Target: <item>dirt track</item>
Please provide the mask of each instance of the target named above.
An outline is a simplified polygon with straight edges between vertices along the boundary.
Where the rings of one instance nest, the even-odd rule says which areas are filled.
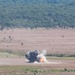
[[[30,65],[39,66],[37,65],[47,67],[48,66],[49,68],[49,66],[53,68],[66,68],[64,67],[69,68],[75,69],[75,60],[66,60],[68,61],[64,60],[49,60],[49,62],[41,63],[27,63],[27,60],[24,58],[0,58],[0,65]]]
[[[33,64],[31,65],[35,64],[34,65],[38,64],[36,65],[45,64],[58,64],[56,65],[61,64],[62,64],[62,63],[58,61],[56,62],[53,61],[49,62],[41,62],[43,63],[39,62],[41,63],[36,62],[32,63],[28,63],[26,59],[24,58],[14,58],[16,59],[12,58],[1,58],[0,61],[0,65],[26,65],[30,64],[28,65]]]

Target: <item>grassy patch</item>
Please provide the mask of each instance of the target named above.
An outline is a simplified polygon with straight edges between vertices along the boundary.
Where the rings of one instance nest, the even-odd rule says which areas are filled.
[[[40,67],[30,66],[0,66],[0,74],[3,75],[28,75],[32,74],[30,75],[38,74],[36,75],[43,74],[48,74],[53,73],[57,73],[70,72],[75,72],[75,70],[71,69],[69,69],[65,68],[61,70],[55,69],[42,69],[44,68],[41,69]]]
[[[4,58],[3,57],[5,58],[8,57],[20,57],[18,55],[12,54],[5,52],[0,52],[0,57]]]
[[[52,60],[75,60],[75,57],[62,57],[50,56],[46,56],[47,59]]]
[[[25,55],[24,51],[19,51],[7,50],[1,49],[0,52],[0,57],[21,57]]]
[[[59,54],[55,53],[57,54],[47,54],[47,56],[51,56],[60,57],[75,57],[75,54]]]
[[[0,57],[22,57],[26,54],[25,53],[24,51],[19,51],[7,50],[1,49],[0,52]],[[66,56],[67,55],[61,54],[63,55],[59,54],[51,54],[50,56],[50,54],[46,56],[47,59],[54,60],[75,60],[75,57],[72,55],[71,54]]]
[[[56,60],[75,60],[75,54],[47,54],[46,58],[47,56],[47,59]]]

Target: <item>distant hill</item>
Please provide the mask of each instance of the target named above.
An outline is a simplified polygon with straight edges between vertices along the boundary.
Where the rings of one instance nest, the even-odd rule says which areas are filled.
[[[13,28],[17,27],[21,28],[19,27],[32,28],[42,27],[49,28],[55,28],[60,27],[67,28],[72,27],[70,28],[75,28],[75,0],[0,0],[0,29],[7,28]]]

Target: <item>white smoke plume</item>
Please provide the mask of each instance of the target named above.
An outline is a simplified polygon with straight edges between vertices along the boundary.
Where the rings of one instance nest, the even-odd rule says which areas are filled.
[[[47,54],[47,51],[46,50],[42,50],[42,54],[45,55]]]
[[[47,62],[47,61],[46,57],[42,54],[39,54],[37,57],[37,61],[40,62]]]

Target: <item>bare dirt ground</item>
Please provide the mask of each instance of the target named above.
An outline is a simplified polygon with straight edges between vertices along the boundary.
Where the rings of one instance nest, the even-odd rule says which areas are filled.
[[[41,29],[31,29],[33,30],[29,29],[12,29],[6,30],[6,29],[2,31],[0,31],[0,50],[4,50],[17,51],[21,51],[28,52],[28,51],[37,49],[40,50],[46,49],[48,54],[49,52],[50,54],[52,53],[59,54],[63,53],[64,54],[75,54],[75,29],[43,29],[39,28]]]
[[[11,50],[16,51],[16,50],[20,51],[24,51],[26,52],[28,51],[37,49],[40,50],[46,49],[48,53],[63,53],[70,54],[68,53],[72,54],[70,53],[74,54],[75,52],[75,29],[31,29],[33,30],[29,29],[12,29],[6,30],[6,29],[2,31],[0,31],[0,49],[5,50]],[[7,60],[9,60],[8,58]]]
[[[5,50],[8,51],[6,50],[15,51],[13,52],[18,51],[28,52],[28,51],[37,49],[40,50],[46,49],[48,53],[61,54],[61,53],[64,54],[75,54],[75,29],[31,29],[33,30],[29,29],[14,29],[10,30],[12,29],[6,30],[6,29],[2,31],[0,31],[0,51],[4,50],[5,52]],[[75,69],[75,60],[49,60],[49,63],[26,63],[26,59],[23,57],[19,58],[15,57],[17,58],[13,57],[11,58],[5,57],[0,57],[0,65],[27,65],[42,66],[40,67],[44,66],[44,68],[55,68],[60,69],[62,68]],[[71,73],[64,73],[66,74],[62,73],[61,75],[69,75],[73,74],[72,75],[75,74],[75,72],[73,73],[73,72]],[[61,74],[56,74],[59,75]],[[55,73],[54,75],[56,75]]]
[[[62,69],[66,68],[71,69],[75,69],[75,60],[66,60],[68,61],[64,60],[48,60],[48,62],[41,62],[43,63],[39,62],[41,63],[36,62],[32,63],[28,63],[26,59],[24,58],[0,58],[0,65],[10,65],[8,66],[15,65],[24,65],[28,66],[26,65],[31,66],[44,66],[44,68],[49,68],[53,69],[51,68],[56,69],[54,68],[58,69]]]
[[[12,29],[14,30],[8,29],[10,30],[6,30],[0,31],[0,49],[5,49],[12,50],[16,51],[14,50],[22,50],[26,52],[26,51],[33,50],[37,49],[40,50],[46,49],[48,52],[49,53],[68,53],[66,54],[71,53],[75,53],[75,29],[31,29],[33,30],[29,29],[25,30],[27,29]]]
[[[0,65],[30,65],[39,66],[37,65],[42,66],[44,66],[48,68],[48,67],[52,68],[56,68],[60,69],[61,67],[61,69],[67,67],[65,68],[75,69],[75,60],[66,60],[68,61],[64,60],[49,60],[48,62],[44,62],[40,63],[42,62],[38,63],[36,62],[32,63],[28,63],[26,59],[24,58],[0,58]]]

